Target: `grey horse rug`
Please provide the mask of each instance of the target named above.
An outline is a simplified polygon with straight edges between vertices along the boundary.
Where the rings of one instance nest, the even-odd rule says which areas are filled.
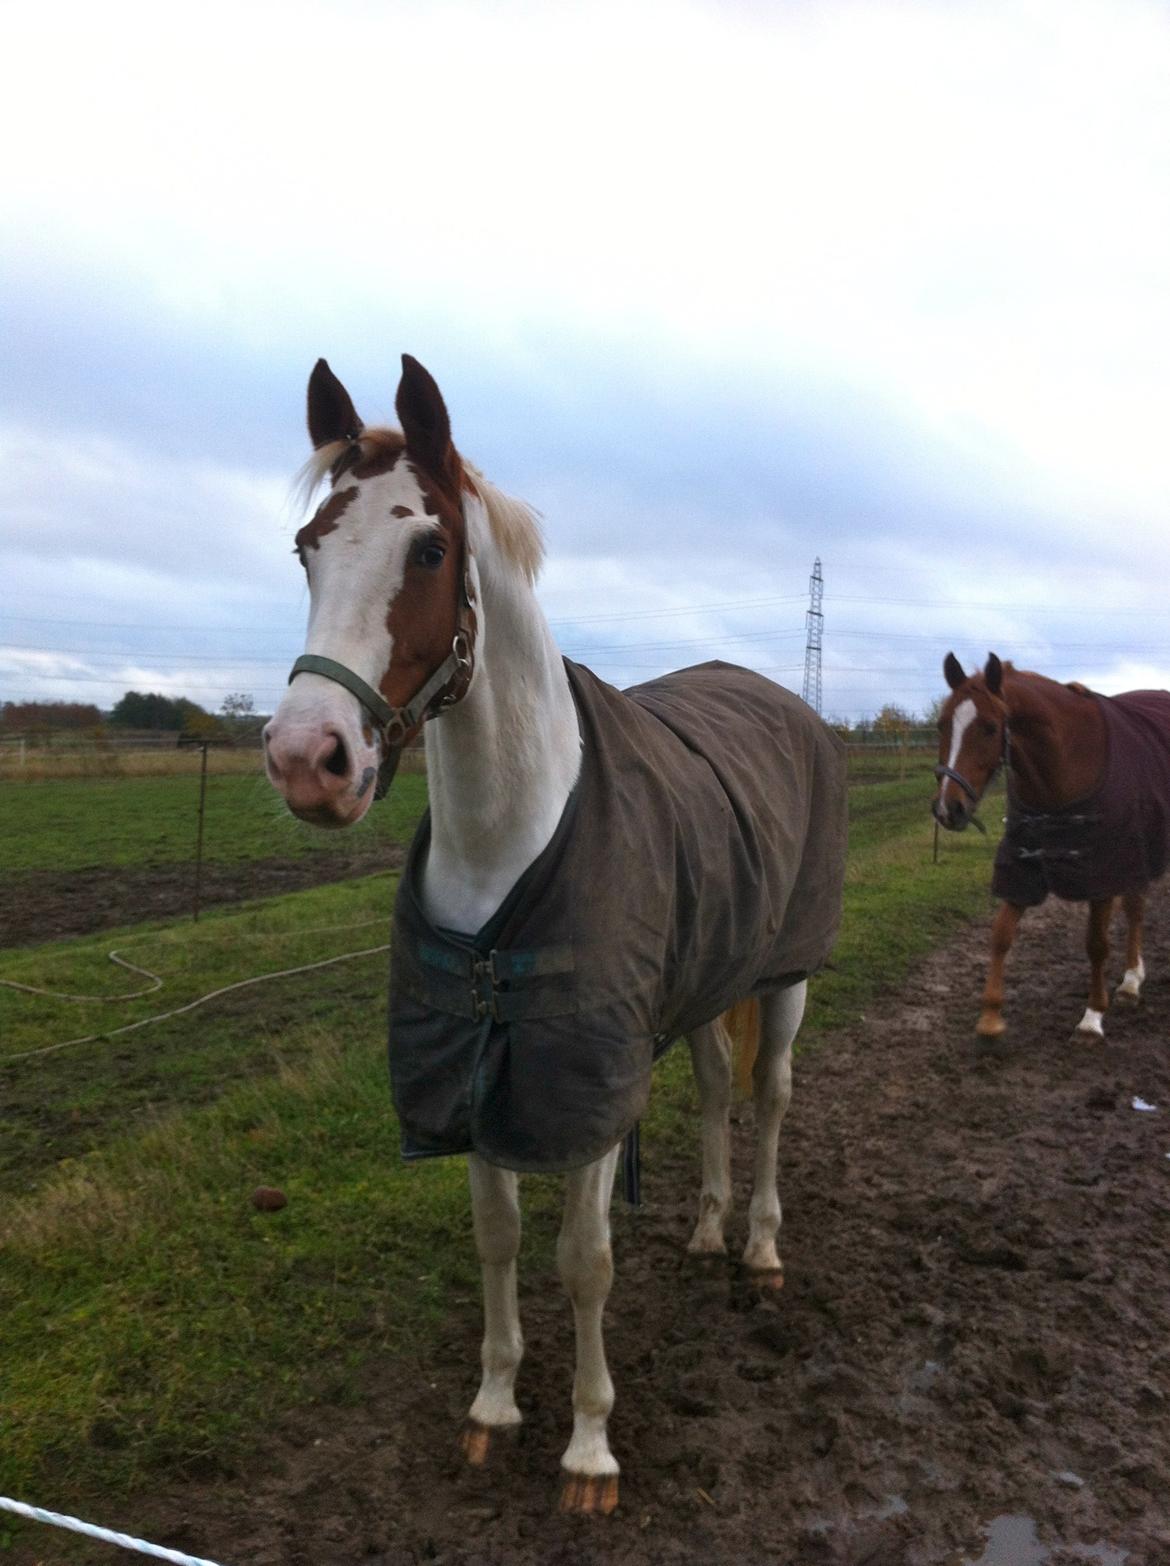
[[[1010,804],[1007,828],[996,855],[992,891],[1000,899],[1026,906],[1041,904],[1049,893],[1068,900],[1094,900],[1141,891],[1165,872],[1170,854],[1170,691],[1134,691],[1113,697],[1095,696],[1105,721],[1107,756],[1100,782],[1091,797],[1056,811],[1039,813]]]
[[[390,1070],[404,1156],[412,1158],[476,1151],[493,1163],[522,1172],[577,1168],[600,1157],[635,1125],[647,1105],[652,1061],[669,1043],[747,997],[791,985],[821,967],[833,946],[840,918],[846,839],[845,753],[840,741],[804,702],[759,674],[714,661],[620,692],[566,659],[582,737],[582,771],[554,836],[483,930],[469,938],[431,927],[421,908],[421,874],[430,835],[425,817],[411,846],[395,905],[391,967]]]

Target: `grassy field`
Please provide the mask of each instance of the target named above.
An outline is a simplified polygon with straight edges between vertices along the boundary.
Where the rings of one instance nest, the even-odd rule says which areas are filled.
[[[0,786],[0,832],[7,870],[73,870],[96,866],[145,867],[188,863],[194,858],[199,791],[198,776],[76,778]],[[425,803],[425,779],[419,772],[398,777],[390,794],[361,824],[345,832],[324,832],[294,820],[262,773],[253,768],[250,774],[208,778],[203,854],[210,861],[237,862],[275,856],[352,852],[355,845],[408,840]]]
[[[178,747],[173,741],[167,745],[141,749],[95,745],[30,747],[23,752],[11,743],[0,743],[0,780],[19,784],[71,778],[112,778],[146,776],[198,776],[202,769],[201,749],[195,746]],[[245,774],[254,776],[263,769],[262,757],[257,745],[239,748],[209,747],[207,763],[207,775]]]
[[[165,989],[135,1002],[85,1006],[0,991],[0,1480],[0,1491],[66,1508],[127,1493],[163,1475],[216,1473],[239,1461],[253,1433],[294,1407],[349,1397],[369,1356],[424,1351],[444,1308],[478,1290],[461,1160],[401,1166],[384,1068],[385,953],[239,990],[160,1024],[17,1062],[15,1054],[181,1005],[218,985],[384,942],[393,878],[371,876],[215,915],[202,922],[0,954],[0,977],[86,994],[140,987],[103,960],[111,944],[166,978]],[[946,839],[934,865],[922,779],[915,778],[854,789],[845,926],[831,969],[815,980],[803,1047],[821,1044],[903,974],[910,961],[986,906],[991,849],[983,838]],[[645,1145],[694,1133],[686,1052],[676,1049],[659,1067]],[[528,1263],[547,1264],[555,1181],[526,1184]],[[289,1205],[276,1215],[254,1211],[249,1194],[260,1183],[282,1187]]]

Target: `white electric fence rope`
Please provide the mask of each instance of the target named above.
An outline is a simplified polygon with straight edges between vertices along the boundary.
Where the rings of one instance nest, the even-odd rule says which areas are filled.
[[[37,996],[74,1003],[125,1001],[140,998],[161,988],[165,980],[150,970],[129,962],[116,949],[106,953],[109,961],[130,971],[138,973],[154,981],[147,988],[131,992],[124,992],[113,995],[85,995],[57,992],[6,979],[0,979],[0,987],[8,988]]]
[[[109,961],[155,981],[144,990],[107,995],[81,995],[55,991],[0,977],[0,986],[46,998],[75,1003],[97,1003],[126,1001],[143,997],[160,989],[166,981],[148,969],[132,963],[120,955],[116,948],[106,953]],[[383,922],[384,915],[330,926],[302,929],[294,927],[284,931],[234,932],[233,940],[270,940],[344,931]]]
[[[389,942],[375,947],[343,954],[316,962],[253,977],[219,988],[177,1008],[119,1027],[0,1058],[0,1068],[15,1062],[43,1056],[77,1045],[115,1037],[184,1014],[220,996],[251,986],[277,979],[319,969],[342,962],[389,951]]]
[[[74,1531],[120,1547],[174,1563],[178,1566],[218,1566],[215,1562],[149,1543],[125,1534],[105,1529],[66,1515],[31,1506],[0,1496],[0,1508],[33,1521]]]

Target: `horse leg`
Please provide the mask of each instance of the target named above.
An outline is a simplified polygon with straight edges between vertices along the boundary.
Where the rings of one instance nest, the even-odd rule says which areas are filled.
[[[514,1384],[523,1351],[517,1296],[516,1260],[520,1242],[521,1225],[517,1174],[493,1166],[471,1153],[469,1167],[475,1242],[482,1268],[485,1330],[482,1346],[482,1381],[461,1434],[461,1447],[468,1461],[478,1467],[487,1461],[495,1434],[519,1426],[522,1417],[514,1399]]]
[[[1087,1008],[1075,1031],[1074,1037],[1104,1039],[1103,1017],[1108,1005],[1108,995],[1104,974],[1105,964],[1109,954],[1108,928],[1115,902],[1115,898],[1104,898],[1090,902],[1086,942],[1086,950],[1090,963],[1090,986]]]
[[[724,1224],[731,1202],[730,1139],[729,1115],[732,1086],[732,1046],[729,1032],[720,1019],[691,1032],[689,1039],[692,1064],[700,1099],[702,1130],[702,1181],[697,1222],[687,1250],[695,1254],[720,1254],[725,1251]]]
[[[977,1035],[988,1039],[998,1037],[1004,1033],[1006,1027],[1002,1016],[1004,967],[1024,911],[1024,906],[1004,901],[998,909],[992,926],[991,959],[982,1000],[982,1009],[976,1028]]]
[[[755,1120],[755,1146],[752,1194],[749,1207],[749,1233],[742,1260],[745,1268],[776,1289],[783,1285],[783,1271],[776,1241],[782,1219],[777,1180],[778,1141],[782,1122],[792,1095],[792,1045],[804,1014],[808,981],[804,981],[761,998],[760,1044],[753,1069],[753,1100]]]
[[[1127,925],[1126,972],[1114,995],[1115,1003],[1134,1005],[1139,1003],[1142,983],[1145,977],[1145,968],[1142,953],[1142,943],[1145,897],[1145,893],[1131,893],[1122,898]]]
[[[573,1387],[573,1435],[562,1459],[563,1483],[559,1509],[583,1514],[611,1512],[617,1506],[619,1466],[609,1448],[606,1428],[615,1395],[606,1363],[601,1318],[611,1287],[613,1270],[609,1223],[610,1198],[621,1145],[594,1163],[567,1175],[565,1212],[557,1246],[558,1270],[573,1307],[576,1336],[576,1368]]]

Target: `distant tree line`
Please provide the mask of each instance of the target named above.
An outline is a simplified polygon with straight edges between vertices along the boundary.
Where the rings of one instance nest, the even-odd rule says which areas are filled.
[[[255,727],[262,719],[255,713],[252,696],[235,692],[225,698],[218,716],[185,697],[172,698],[158,693],[127,691],[107,714],[92,704],[72,702],[0,701],[0,733],[31,735],[82,730],[99,735],[105,726],[129,730],[183,733],[203,738],[232,738]]]
[[[161,694],[127,691],[110,711],[109,722],[113,726],[143,730],[184,731],[210,717],[204,708],[185,698],[172,698]]]
[[[854,721],[830,716],[827,720],[848,742],[880,742],[916,745],[934,742],[939,714],[946,698],[939,696],[929,703],[920,715],[894,703],[886,703],[873,716],[863,716]]]
[[[13,733],[21,733],[56,730],[80,730],[96,728],[102,724],[103,716],[100,710],[92,704],[59,701],[51,702],[27,702],[5,701],[0,706],[0,729]]]

